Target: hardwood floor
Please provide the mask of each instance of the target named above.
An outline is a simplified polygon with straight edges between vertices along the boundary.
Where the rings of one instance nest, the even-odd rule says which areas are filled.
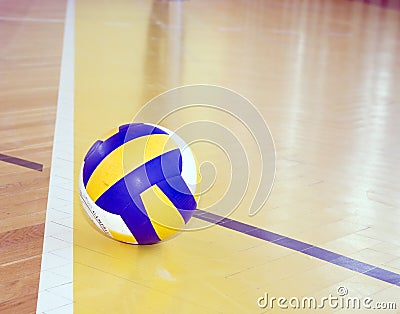
[[[399,140],[400,95],[399,91],[400,13],[399,0],[254,0],[250,1],[202,0],[179,1],[152,0],[78,0],[73,8],[73,28],[69,55],[76,58],[67,65],[74,72],[65,102],[71,119],[59,113],[56,118],[71,122],[63,129],[57,122],[58,139],[53,143],[55,121],[59,84],[66,0],[0,0],[0,313],[35,313],[37,302],[40,313],[198,313],[269,313],[275,310],[256,306],[258,298],[268,292],[272,297],[325,297],[347,287],[350,297],[371,298],[376,302],[399,302],[400,264]],[[81,206],[77,182],[83,158],[91,144],[109,129],[128,122],[148,100],[171,88],[191,84],[210,84],[230,88],[251,100],[265,119],[273,135],[276,151],[276,174],[273,190],[262,211],[253,217],[248,215],[249,195],[229,217],[232,228],[220,225],[181,234],[172,240],[153,246],[129,246],[107,238],[91,226]],[[200,116],[189,113],[164,122],[173,130],[175,123],[205,117],[235,131],[236,125],[228,118],[209,111]],[[63,174],[70,173],[70,179],[52,174],[49,192],[49,182],[53,146],[56,158],[55,168]],[[214,200],[225,192],[221,183],[210,190],[209,200]],[[48,255],[54,268],[43,269],[38,303],[39,274]],[[43,237],[50,238],[49,230],[57,234],[42,255]],[[73,218],[58,210],[67,207],[74,209]],[[259,157],[259,150],[254,147],[247,151],[250,157]],[[62,225],[53,220],[45,222],[47,206],[47,221],[52,215],[65,221]],[[220,168],[220,177],[229,179],[230,171]],[[63,150],[65,137],[71,140],[70,150]],[[216,155],[215,163],[225,165],[223,155]],[[353,311],[325,308],[324,313]],[[24,160],[44,167],[24,167]],[[285,236],[276,241],[268,240],[272,234]],[[249,184],[249,191],[256,188],[253,176]],[[254,228],[247,234],[242,226]],[[206,209],[204,197],[199,209]],[[307,248],[319,254],[303,253]]]
[[[8,1],[0,1],[0,139],[0,153],[9,156],[43,165],[43,171],[38,171],[8,162],[0,161],[0,313],[34,313],[36,308],[47,199],[55,115],[57,100],[61,50],[64,21],[65,1],[38,0],[32,1]]]
[[[198,0],[184,1],[109,1],[81,0],[76,3],[74,142],[75,169],[74,238],[74,313],[252,313],[279,312],[276,308],[259,309],[256,300],[265,292],[278,297],[336,295],[337,287],[348,287],[350,297],[368,297],[377,302],[398,302],[400,249],[399,244],[399,164],[399,66],[400,20],[398,11],[379,5],[382,1],[269,0],[249,1]],[[252,168],[247,194],[224,225],[183,233],[171,240],[152,247],[134,247],[118,243],[105,237],[89,224],[79,200],[78,177],[84,157],[92,143],[110,129],[131,121],[137,110],[153,97],[174,87],[192,84],[209,84],[230,88],[252,101],[271,129],[276,149],[276,174],[273,190],[264,207],[254,216],[248,216],[249,205],[258,181],[256,166]],[[240,139],[246,139],[239,123],[224,113],[206,109],[202,111],[172,111],[159,124],[173,130],[199,120],[219,123]],[[220,201],[233,171],[222,167],[230,164],[223,155],[197,142],[198,162],[211,161],[215,166],[216,180],[209,192],[201,197],[199,209],[209,210],[207,203]],[[164,112],[180,102],[189,103],[177,97],[173,104],[160,102],[153,110]],[[246,150],[249,164],[261,156],[257,146]],[[286,237],[272,243],[260,241],[277,235]],[[327,307],[317,313],[349,312]],[[201,141],[207,145],[207,133],[196,130]],[[304,251],[311,249],[323,254],[306,255]],[[216,210],[232,209],[220,202]],[[248,237],[250,233],[259,233],[259,238]],[[228,148],[227,142],[221,141],[222,148]]]

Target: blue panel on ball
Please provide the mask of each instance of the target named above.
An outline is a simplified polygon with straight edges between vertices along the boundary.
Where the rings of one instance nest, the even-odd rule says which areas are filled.
[[[132,198],[123,179],[120,180],[106,191],[106,192],[101,195],[95,203],[101,208],[111,213],[120,215],[123,210],[132,202]]]
[[[108,155],[114,150],[125,143],[130,141],[136,138],[153,134],[167,134],[166,132],[154,126],[146,124],[140,123],[134,123],[121,126],[120,125],[119,132],[104,141],[98,141],[93,144],[86,156],[83,171],[83,182],[86,187],[88,181],[93,172],[103,159]]]
[[[144,205],[140,197],[140,196],[134,198],[129,205],[129,206],[124,209],[121,214],[121,217],[139,244],[151,244],[159,242],[160,240],[145,210]]]
[[[147,189],[161,181],[165,180],[166,176],[173,177],[180,175],[179,159],[181,155],[179,149],[175,149],[153,159],[135,169],[117,182],[100,196],[95,203],[100,207],[112,213],[119,214],[129,203],[132,197],[138,196]],[[162,169],[161,165],[163,165],[165,169]]]
[[[175,149],[161,155],[145,163],[146,174],[152,184],[153,185],[160,181],[170,177],[174,177],[180,175],[182,171],[182,162],[181,153],[179,149]]]
[[[197,206],[196,200],[187,186],[181,175],[174,177],[158,183],[157,185],[174,205],[180,213],[187,224]]]

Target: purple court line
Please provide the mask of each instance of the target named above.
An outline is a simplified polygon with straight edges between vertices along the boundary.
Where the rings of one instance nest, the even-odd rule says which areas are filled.
[[[353,259],[307,243],[297,240],[272,232],[253,226],[208,212],[201,210],[196,210],[194,216],[199,219],[220,225],[220,226],[240,232],[256,238],[288,248],[293,250],[319,259],[348,269],[374,278],[400,287],[400,274],[392,272],[376,266]]]
[[[25,160],[20,158],[9,156],[4,154],[0,154],[0,161],[1,161],[13,164],[27,168],[38,171],[42,172],[43,168],[43,165],[41,164]]]

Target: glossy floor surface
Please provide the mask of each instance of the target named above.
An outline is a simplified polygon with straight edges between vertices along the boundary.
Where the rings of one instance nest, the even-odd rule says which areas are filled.
[[[400,313],[400,200],[400,139],[400,92],[398,88],[400,76],[400,13],[398,1],[271,1],[135,1],[113,1],[75,0],[74,133],[73,312],[80,313],[255,313],[290,311],[293,303],[286,302],[284,310],[270,299],[314,297],[320,306],[322,298],[344,295],[341,300],[371,298],[370,309],[355,310],[356,313]],[[245,145],[251,171],[247,195],[230,216],[231,223],[183,232],[170,240],[151,246],[132,246],[109,239],[95,229],[83,211],[79,200],[78,177],[84,156],[93,142],[118,125],[131,122],[136,114],[150,99],[172,88],[192,84],[208,84],[226,87],[242,95],[252,102],[267,124],[273,137],[276,151],[276,171],[274,185],[268,200],[256,215],[249,216],[248,211],[253,193],[257,190],[259,151],[245,127],[230,117],[211,110],[189,110],[171,115],[161,124],[174,130],[191,121],[202,120],[213,121],[232,131]],[[211,160],[216,167],[217,177],[212,188],[201,197],[199,208],[204,209],[222,197],[231,177],[229,161],[223,150],[203,143],[194,149],[200,160]],[[340,305],[330,306],[326,301],[320,313],[349,313],[353,310]],[[48,313],[71,313],[72,306],[53,306]],[[15,192],[5,189],[2,204],[11,204]],[[2,162],[0,176],[9,178],[10,166]],[[25,283],[14,285],[16,299],[25,288]],[[47,282],[62,292],[63,285],[56,287],[58,276]],[[10,289],[11,278],[1,282],[1,289]],[[0,153],[28,158],[5,148]],[[1,129],[8,133],[13,127],[2,121]],[[20,204],[15,208],[29,212],[30,205]],[[280,241],[269,241],[268,236],[281,235]],[[56,241],[54,249],[62,251],[62,242]],[[203,224],[203,220],[193,217],[191,223]],[[14,272],[5,268],[1,265],[2,274]],[[60,260],[53,256],[53,269]],[[8,107],[2,103],[2,118]],[[319,254],[303,253],[310,248]],[[18,86],[19,78],[8,89]],[[28,140],[33,133],[26,129]],[[303,313],[311,310],[304,306]]]
[[[400,272],[399,220],[399,138],[400,94],[397,86],[400,78],[398,54],[400,49],[400,13],[394,9],[353,1],[154,1],[150,2],[126,1],[99,3],[87,0],[76,3],[75,124],[75,178],[77,178],[84,155],[92,142],[115,126],[132,121],[137,110],[153,97],[175,86],[203,83],[227,87],[250,99],[258,109],[269,126],[275,142],[277,163],[275,184],[269,199],[260,212],[251,218],[248,214],[246,198],[230,218],[302,241],[396,273]],[[200,231],[186,232],[173,239],[154,246],[133,247],[110,240],[92,228],[82,211],[76,191],[75,195],[74,254],[74,291],[75,311],[81,313],[93,312],[182,313],[253,313],[277,310],[257,307],[257,299],[266,292],[277,297],[328,296],[344,285],[353,297],[370,297],[377,301],[399,301],[400,287],[216,225]],[[199,119],[198,115],[189,112],[165,122],[164,126],[175,128],[186,121]],[[222,194],[223,183],[214,186],[205,198],[210,202]],[[221,122],[223,118],[211,112],[202,114],[202,118]],[[228,177],[229,171],[217,170],[217,176]],[[221,155],[209,153],[216,164]],[[338,311],[326,306],[322,312]],[[249,157],[258,152],[249,150]]]

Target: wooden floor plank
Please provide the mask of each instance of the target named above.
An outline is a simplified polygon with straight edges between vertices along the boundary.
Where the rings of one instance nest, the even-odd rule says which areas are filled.
[[[26,244],[33,241],[37,239],[42,239],[44,232],[44,223],[41,224],[29,226],[14,230],[0,233],[0,249],[2,250],[7,247],[17,245]]]
[[[0,264],[6,264],[18,260],[22,260],[36,256],[42,252],[43,242],[43,237],[36,238],[28,239],[28,241],[11,245],[1,248]]]
[[[6,155],[37,163],[44,166],[42,173],[21,166],[0,161],[0,313],[35,313],[36,305],[46,210],[54,126],[58,92],[65,9],[65,1],[40,0],[0,1],[0,40],[2,48],[0,54],[0,154]]]
[[[0,312],[5,314],[24,313],[28,314],[37,312],[36,311],[37,292],[36,291],[30,294],[26,294],[0,303]],[[37,283],[38,279],[37,277],[36,281]]]
[[[40,267],[41,259],[41,255],[42,254],[38,255],[8,263],[0,266],[0,277],[2,278],[2,282],[14,281],[25,277],[29,275],[38,273],[37,269]]]

